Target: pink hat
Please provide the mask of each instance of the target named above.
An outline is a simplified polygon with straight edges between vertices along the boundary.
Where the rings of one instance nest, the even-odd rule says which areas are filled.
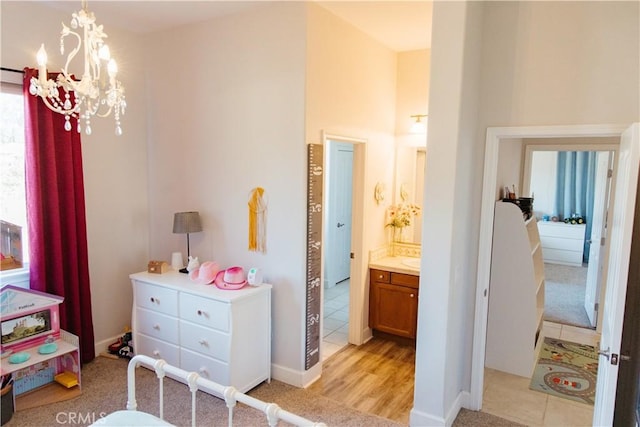
[[[192,270],[189,274],[190,279],[195,282],[199,284],[209,284],[213,282],[217,275],[220,270],[218,264],[214,262],[208,261],[201,264],[199,268]]]
[[[215,278],[214,284],[221,289],[235,290],[244,287],[247,283],[246,277],[244,271],[242,267],[235,266],[218,272]]]

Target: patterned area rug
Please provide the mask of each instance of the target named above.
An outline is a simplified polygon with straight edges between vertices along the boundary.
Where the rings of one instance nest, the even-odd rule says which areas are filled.
[[[594,403],[598,363],[598,357],[595,347],[546,337],[545,336],[530,384],[530,389],[573,400],[593,405]]]

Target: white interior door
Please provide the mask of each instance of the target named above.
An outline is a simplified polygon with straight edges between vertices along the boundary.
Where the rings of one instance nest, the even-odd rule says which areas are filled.
[[[353,152],[353,144],[331,142],[329,149],[330,160],[329,193],[329,209],[327,225],[328,231],[328,251],[326,271],[327,281],[327,287],[333,287],[338,283],[350,277],[350,271],[352,198]]]
[[[603,318],[599,362],[593,420],[593,425],[612,425],[616,396],[618,368],[629,266],[631,242],[640,158],[640,123],[635,123],[622,133],[616,178],[615,205],[610,225],[610,234],[611,242]]]
[[[606,218],[608,207],[608,196],[610,185],[610,179],[608,174],[610,161],[610,152],[596,152],[596,167],[594,193],[594,204],[593,215],[591,221],[591,230],[588,268],[587,273],[584,307],[589,319],[591,326],[596,327],[598,314],[596,305],[599,299],[604,257],[603,255],[604,243],[606,236]]]

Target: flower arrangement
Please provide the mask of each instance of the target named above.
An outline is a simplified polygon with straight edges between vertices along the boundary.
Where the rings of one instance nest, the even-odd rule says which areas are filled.
[[[411,225],[412,218],[421,214],[421,207],[414,204],[406,204],[402,203],[397,205],[391,205],[388,209],[387,213],[388,219],[387,227],[398,228],[402,229],[403,228]]]

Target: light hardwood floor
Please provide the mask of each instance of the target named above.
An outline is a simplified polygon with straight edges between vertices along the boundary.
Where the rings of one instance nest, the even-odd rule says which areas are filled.
[[[359,410],[370,413],[408,425],[410,411],[413,405],[415,354],[415,346],[375,337],[360,347],[351,344],[336,353],[324,362],[322,377],[308,388],[310,390]]]
[[[415,357],[415,347],[392,340],[376,337],[359,347],[350,344],[324,361],[322,377],[308,388],[310,390],[356,409],[408,425],[410,411],[413,405]],[[592,406],[547,395],[537,391],[529,390],[529,379],[487,369],[485,377],[483,407],[482,412],[498,416],[504,419],[531,426],[590,426],[593,410]],[[600,336],[592,330],[544,322],[543,335],[596,346]]]

